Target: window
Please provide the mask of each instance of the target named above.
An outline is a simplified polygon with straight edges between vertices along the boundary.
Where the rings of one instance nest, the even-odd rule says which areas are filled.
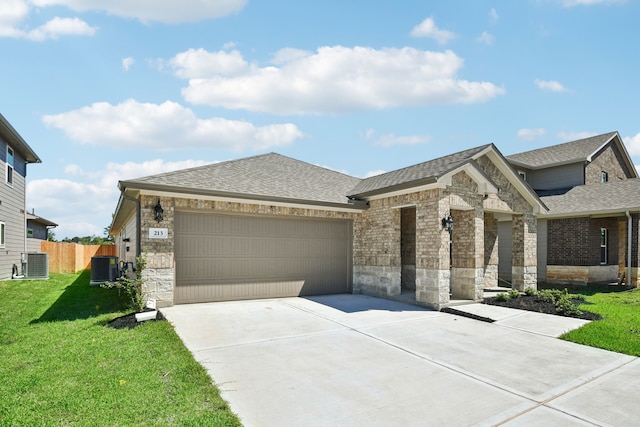
[[[4,222],[0,222],[0,247],[5,247],[5,224]]]
[[[14,151],[11,147],[7,146],[7,152],[6,161],[7,167],[6,178],[6,182],[8,185],[12,185],[13,181],[14,161]]]
[[[518,173],[523,180],[526,181],[526,172],[522,171],[518,171]]]
[[[602,171],[601,174],[601,182],[604,183],[608,182],[608,173],[604,171]]]
[[[601,228],[600,231],[600,264],[607,264],[608,260],[607,258],[608,246],[608,230],[605,228]]]

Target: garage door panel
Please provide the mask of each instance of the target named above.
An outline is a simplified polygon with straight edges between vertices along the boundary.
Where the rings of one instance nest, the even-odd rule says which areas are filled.
[[[175,217],[176,303],[262,298],[349,292],[351,281],[351,241],[352,225],[350,221],[336,220],[310,220],[306,219],[200,214],[178,212]]]

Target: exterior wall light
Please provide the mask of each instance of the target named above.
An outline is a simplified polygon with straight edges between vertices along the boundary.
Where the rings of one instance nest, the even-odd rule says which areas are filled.
[[[160,199],[158,197],[158,201],[154,208],[154,218],[157,222],[161,222],[163,219],[163,213],[164,211],[160,203]]]
[[[442,228],[450,233],[452,232],[453,228],[453,219],[449,213],[448,215],[441,219]]]

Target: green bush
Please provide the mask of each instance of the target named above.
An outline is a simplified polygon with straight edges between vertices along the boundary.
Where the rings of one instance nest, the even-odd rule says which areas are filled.
[[[538,292],[533,288],[531,287],[527,287],[524,292],[526,296],[533,296],[537,295]]]
[[[495,300],[501,302],[505,302],[509,300],[510,298],[509,294],[507,293],[500,293],[496,295]]]
[[[545,289],[538,291],[538,298],[543,302],[545,302],[555,304],[558,299],[563,295],[563,292],[557,289]]]
[[[126,275],[118,279],[114,282],[107,282],[100,284],[101,287],[109,289],[117,288],[119,292],[124,292],[127,298],[130,308],[136,312],[141,312],[144,310],[145,302],[145,296],[143,290],[142,272],[146,265],[146,260],[141,257],[136,257],[136,277],[133,279],[126,276]]]
[[[566,316],[574,316],[581,315],[582,311],[574,303],[571,299],[565,289],[565,293],[556,301],[555,306],[557,311],[562,314]]]
[[[511,290],[507,291],[507,295],[508,295],[510,299],[516,299],[520,297],[521,296],[520,292],[516,289],[509,289]]]

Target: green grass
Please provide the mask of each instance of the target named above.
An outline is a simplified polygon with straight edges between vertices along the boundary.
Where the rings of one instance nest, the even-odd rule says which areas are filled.
[[[585,295],[585,304],[580,305],[580,309],[600,314],[604,319],[592,322],[578,329],[565,334],[561,338],[573,342],[640,357],[640,289],[623,292],[607,293],[594,293],[592,289],[585,288],[583,293],[574,288],[573,293]]]
[[[110,320],[124,314],[125,306],[116,291],[89,286],[89,272],[78,274],[52,274],[48,281],[0,281],[0,426],[137,426],[141,425],[182,426],[237,426],[241,424],[222,399],[204,369],[196,362],[167,322],[148,322],[134,329],[117,330],[103,326]]]

